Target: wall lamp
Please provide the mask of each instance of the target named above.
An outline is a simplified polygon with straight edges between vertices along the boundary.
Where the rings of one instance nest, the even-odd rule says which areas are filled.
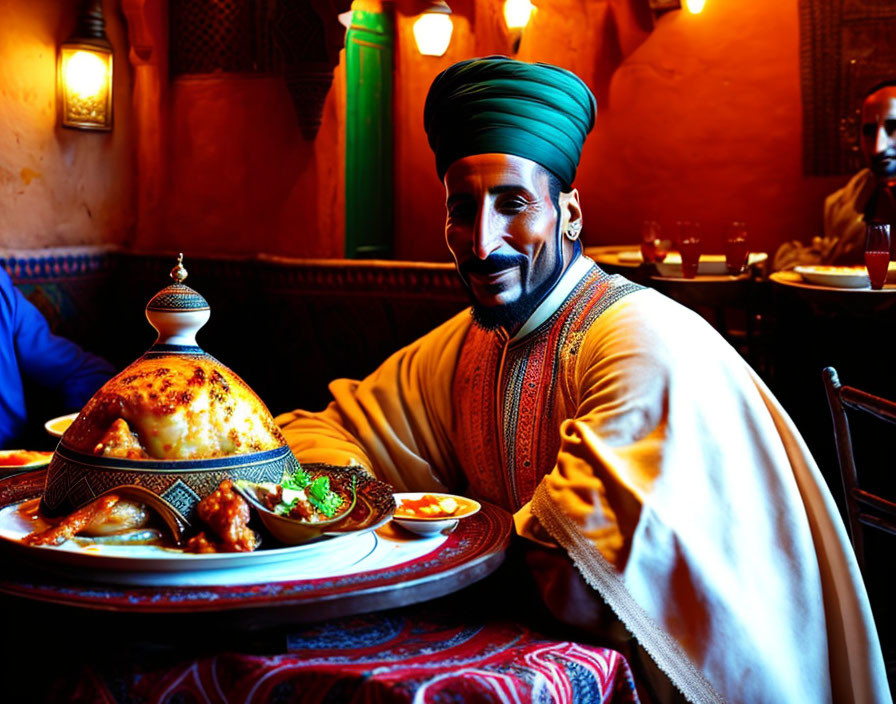
[[[522,31],[528,23],[532,14],[535,9],[532,3],[528,0],[505,0],[503,11],[505,21],[513,46],[514,54],[518,51],[522,35]]]
[[[428,7],[413,24],[413,31],[418,50],[422,55],[435,56],[440,56],[444,55],[449,45],[453,30],[450,7],[443,0],[430,2]]]
[[[57,87],[61,110],[61,123],[65,127],[89,130],[110,130],[112,125],[112,92],[113,62],[112,47],[106,35],[101,0],[86,0],[80,9],[75,33],[59,46]]]

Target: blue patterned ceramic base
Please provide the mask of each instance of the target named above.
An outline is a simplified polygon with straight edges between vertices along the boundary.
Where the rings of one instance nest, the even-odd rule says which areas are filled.
[[[41,503],[41,511],[49,516],[64,515],[88,503],[100,495],[121,486],[135,485],[147,489],[171,505],[187,523],[194,524],[196,508],[200,500],[211,493],[226,479],[244,479],[254,482],[280,482],[285,472],[294,473],[299,465],[288,445],[262,452],[198,460],[140,460],[86,455],[67,447],[60,442],[49,466],[44,494]]]
[[[147,310],[172,312],[208,310],[210,306],[203,296],[191,288],[181,283],[173,283],[160,291],[147,303]]]

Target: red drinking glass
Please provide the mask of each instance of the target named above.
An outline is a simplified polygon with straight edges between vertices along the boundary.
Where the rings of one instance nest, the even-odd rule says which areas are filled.
[[[693,222],[682,221],[678,223],[679,239],[678,245],[682,263],[682,274],[684,278],[694,278],[697,274],[702,245],[700,234],[700,228],[699,223]]]
[[[662,262],[671,248],[671,244],[668,239],[663,239],[661,232],[661,226],[657,221],[649,220],[642,223],[641,234],[641,250],[642,258],[645,263]]]
[[[872,222],[866,225],[866,236],[864,257],[872,289],[879,290],[883,288],[887,277],[890,254],[890,228],[889,223]]]
[[[727,231],[724,250],[726,261],[726,265],[729,275],[736,276],[743,272],[747,265],[749,254],[748,238],[746,225],[742,222],[732,222]]]

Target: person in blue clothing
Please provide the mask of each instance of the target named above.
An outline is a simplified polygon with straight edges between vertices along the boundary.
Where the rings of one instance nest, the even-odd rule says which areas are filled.
[[[15,287],[6,271],[0,266],[0,449],[12,449],[27,427],[27,414],[24,388],[26,380],[59,397],[60,412],[78,411],[100,386],[113,375],[115,370],[109,362],[86,351],[71,341],[53,334],[45,318]]]

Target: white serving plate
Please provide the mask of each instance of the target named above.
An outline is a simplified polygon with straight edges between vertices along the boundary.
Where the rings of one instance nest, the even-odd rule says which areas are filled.
[[[699,261],[697,275],[724,275],[728,274],[725,256],[721,254],[702,254]],[[658,261],[655,265],[660,276],[669,277],[682,277],[681,257],[679,252],[669,252],[662,263]],[[766,252],[750,252],[748,258],[748,265],[754,265],[764,262],[768,256]]]
[[[20,542],[33,528],[19,509],[30,500],[7,505],[0,510],[0,542],[27,561],[45,568],[72,574],[91,581],[130,585],[206,586],[236,584],[257,584],[287,579],[311,579],[351,573],[364,569],[377,568],[397,561],[419,557],[420,550],[404,548],[407,541],[400,543],[384,539],[375,532],[384,522],[355,532],[326,536],[313,542],[291,547],[261,548],[253,552],[197,554],[151,545],[82,545],[70,540],[56,546],[28,546]],[[432,543],[426,542],[420,549],[432,550]],[[396,544],[403,546],[399,555],[394,548]]]
[[[864,266],[848,266],[807,265],[794,267],[794,271],[810,284],[840,288],[870,288],[870,282],[867,270]]]

